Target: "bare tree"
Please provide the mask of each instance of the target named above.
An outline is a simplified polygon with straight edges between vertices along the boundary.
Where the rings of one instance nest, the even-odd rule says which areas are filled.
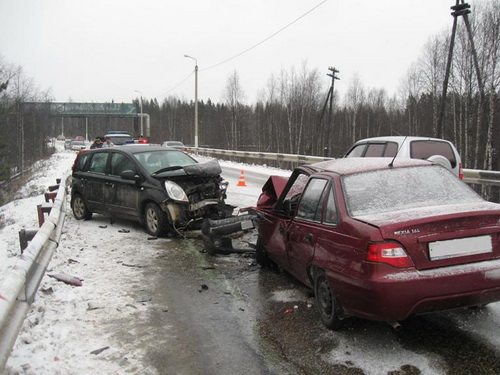
[[[229,109],[230,115],[230,147],[235,150],[239,149],[241,132],[239,128],[239,118],[245,96],[244,92],[240,84],[238,73],[235,70],[232,75],[227,80],[223,96],[225,102]]]

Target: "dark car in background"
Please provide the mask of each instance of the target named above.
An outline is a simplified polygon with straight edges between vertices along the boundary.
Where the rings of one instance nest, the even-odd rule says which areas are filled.
[[[225,204],[227,184],[220,176],[221,170],[219,163],[215,161],[202,164],[183,152],[158,146],[138,145],[132,147],[127,146],[96,149],[79,153],[73,166],[72,179],[71,206],[76,219],[90,219],[93,213],[139,221],[144,225],[148,233],[154,236],[159,236],[183,229],[200,228],[203,218],[220,219],[231,215],[234,207]]]
[[[258,227],[259,232],[256,251],[257,262],[262,265],[276,263],[314,291],[317,305],[324,325],[337,330],[345,317],[352,316],[387,322],[398,328],[399,322],[412,315],[470,306],[479,306],[500,300],[500,205],[485,201],[468,186],[441,166],[422,160],[382,158],[342,158],[296,168],[289,179],[273,176],[264,186],[255,211],[259,214]]]
[[[107,139],[105,138],[110,138],[112,143],[115,145],[123,145],[127,143],[133,143],[133,139],[131,135],[126,131],[110,131],[102,138]]]

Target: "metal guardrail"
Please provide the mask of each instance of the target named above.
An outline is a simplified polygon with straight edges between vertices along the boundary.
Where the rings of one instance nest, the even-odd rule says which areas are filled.
[[[283,154],[259,152],[234,151],[228,150],[201,148],[189,148],[189,151],[198,154],[208,156],[224,156],[248,159],[284,161],[300,163],[314,163],[332,159],[333,158],[303,155]],[[492,171],[468,169],[463,169],[463,181],[472,184],[480,184],[500,186],[500,172],[496,171]]]
[[[2,372],[30,307],[53,254],[58,246],[61,235],[66,214],[66,179],[62,180],[49,215],[13,267],[7,270],[6,277],[0,286],[0,372]]]
[[[489,185],[500,186],[500,172],[496,171],[479,170],[469,169],[463,169],[463,181],[467,183],[474,184],[480,184]]]
[[[276,153],[256,152],[236,151],[216,149],[200,148],[188,148],[189,151],[197,154],[209,156],[223,156],[243,158],[263,160],[284,161],[302,163],[306,164],[309,163],[314,163],[327,160],[331,160],[333,158],[324,157],[301,155],[288,154]]]

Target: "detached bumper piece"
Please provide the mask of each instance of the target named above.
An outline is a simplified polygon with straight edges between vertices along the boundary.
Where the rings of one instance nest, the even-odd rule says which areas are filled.
[[[233,248],[231,238],[226,236],[234,233],[249,230],[255,228],[254,221],[257,217],[256,215],[247,214],[247,215],[234,216],[226,219],[215,220],[205,219],[202,226],[202,233],[205,249],[211,255],[219,254],[242,253],[253,251],[254,250],[239,250]]]

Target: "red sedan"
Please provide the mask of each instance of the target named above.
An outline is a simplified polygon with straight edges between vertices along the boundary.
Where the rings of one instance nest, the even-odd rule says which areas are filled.
[[[278,264],[315,292],[317,306],[324,324],[331,329],[339,328],[343,319],[350,316],[389,322],[394,325],[412,315],[462,307],[482,305],[500,300],[500,205],[485,201],[469,187],[443,167],[422,160],[397,160],[393,163],[391,158],[350,158],[327,161],[297,168],[288,179],[274,176],[266,183],[256,208],[260,217],[258,224],[257,260],[261,265]]]

